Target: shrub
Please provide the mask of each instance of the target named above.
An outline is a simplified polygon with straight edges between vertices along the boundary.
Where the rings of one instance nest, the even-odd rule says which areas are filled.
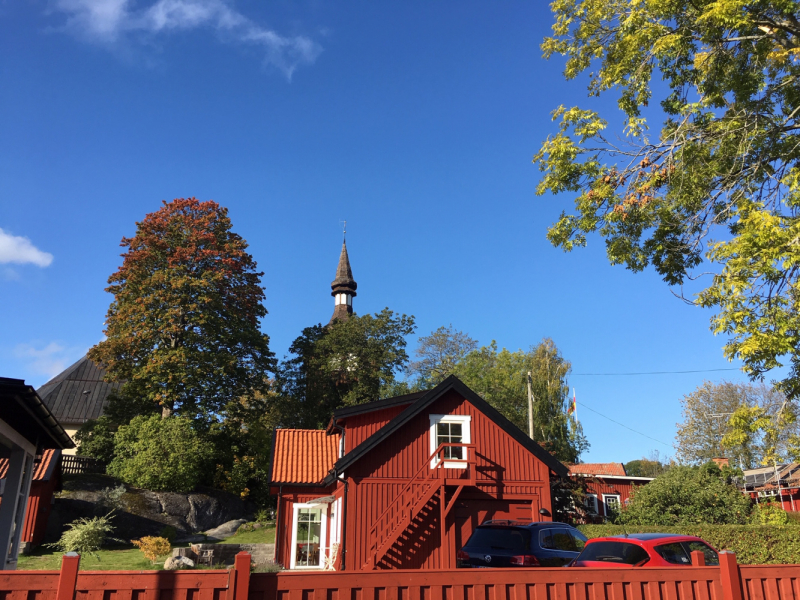
[[[620,525],[581,525],[577,527],[589,538],[638,533],[673,533],[698,536],[720,550],[729,550],[735,552],[738,564],[800,564],[800,527],[793,525],[780,526],[722,525],[700,524],[702,525],[664,526]]]
[[[699,467],[675,466],[646,485],[635,488],[630,503],[619,515],[618,522],[626,524],[672,526],[695,524],[748,524],[751,509],[750,500],[727,479],[716,465],[712,463]]]
[[[75,434],[75,438],[78,443],[78,454],[95,458],[101,461],[106,465],[112,461],[114,456],[114,437],[117,427],[108,416],[104,415],[95,420],[89,420],[81,426]]]
[[[175,537],[177,536],[177,532],[176,528],[170,525],[166,525],[159,533],[159,537],[166,538],[170,543],[174,541]]]
[[[242,533],[251,532],[256,530],[256,522],[249,522],[241,525],[236,531],[235,535]]]
[[[195,488],[203,476],[203,467],[211,453],[210,447],[194,430],[189,419],[173,416],[163,419],[159,415],[147,416],[137,416],[127,425],[121,426],[115,435],[115,457],[108,467],[108,473],[132,485],[156,491],[188,492]]]
[[[103,546],[107,539],[119,540],[109,537],[113,531],[110,514],[100,517],[88,518],[80,518],[68,524],[66,529],[58,541],[48,545],[64,552],[74,552],[93,555]]]
[[[163,537],[146,536],[138,540],[132,540],[131,543],[138,548],[139,548],[143,555],[153,563],[155,563],[159,557],[169,554],[171,550],[171,546],[170,542],[167,538]]]
[[[775,503],[761,503],[752,508],[751,520],[754,525],[785,525],[789,524],[789,517],[786,511],[782,507]]]
[[[262,509],[264,508],[258,510],[255,514],[255,521],[263,525],[274,522],[274,511],[270,509]]]

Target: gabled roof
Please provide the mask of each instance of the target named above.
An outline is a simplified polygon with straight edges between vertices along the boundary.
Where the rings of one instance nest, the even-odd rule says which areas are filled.
[[[26,384],[23,380],[0,377],[0,418],[32,444],[42,448],[72,448],[76,445],[67,434],[47,406],[42,401],[33,387]]]
[[[602,475],[622,477],[628,476],[622,463],[586,463],[584,464],[569,465],[569,474],[574,474],[604,476]]]
[[[90,419],[96,419],[101,416],[107,404],[110,393],[119,389],[122,384],[117,382],[104,382],[105,370],[85,356],[78,361],[46,383],[37,390],[38,394],[59,421],[63,423],[81,424]]]
[[[568,475],[568,468],[557,460],[479,396],[454,375],[451,375],[440,384],[424,394],[395,418],[340,459],[332,466],[336,473],[341,473],[372,450],[391,435],[449,391],[454,390],[492,420],[514,439],[538,458],[552,471],[563,478]],[[331,482],[336,474],[330,473],[325,482]]]
[[[32,481],[49,481],[55,472],[59,464],[61,456],[61,449],[45,449],[40,457],[37,458],[34,464],[34,469]],[[9,458],[0,458],[0,479],[6,478],[9,465]]]
[[[327,435],[325,430],[276,429],[274,433],[271,466],[270,483],[319,484],[326,476],[332,468],[338,456],[340,434]]]

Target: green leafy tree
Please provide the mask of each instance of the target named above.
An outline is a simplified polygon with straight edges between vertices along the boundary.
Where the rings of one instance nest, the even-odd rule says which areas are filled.
[[[89,358],[105,366],[108,378],[124,382],[123,393],[126,397],[145,399],[161,405],[165,416],[173,413],[211,422],[230,400],[263,388],[265,384],[264,373],[274,369],[274,358],[268,347],[268,337],[259,330],[260,319],[266,315],[259,273],[244,239],[232,232],[227,210],[212,201],[203,202],[190,198],[164,202],[161,210],[148,214],[137,226],[136,236],[122,239],[124,249],[122,266],[110,277],[108,290],[114,297],[106,318],[106,339],[90,350]]]
[[[759,451],[760,465],[774,465],[787,459],[800,460],[800,435],[798,435],[797,408],[785,400],[781,404],[774,403],[763,406],[755,405],[741,405],[728,420],[728,431],[721,442],[727,448],[757,447]]]
[[[317,427],[325,426],[336,408],[364,403],[381,398],[381,391],[395,382],[397,375],[402,372],[409,359],[405,349],[407,344],[406,339],[415,329],[413,316],[397,315],[387,308],[375,315],[351,316],[345,320],[337,320],[326,326],[318,325],[304,329],[302,334],[290,345],[290,352],[293,356],[281,365],[279,379],[285,400],[281,412],[281,423],[288,426]]]
[[[635,477],[648,477],[655,478],[667,471],[672,465],[664,463],[656,457],[647,458],[643,458],[627,462],[623,465],[627,475]]]
[[[666,283],[676,287],[695,277],[704,257],[716,264],[716,273],[696,300],[700,305],[718,309],[711,326],[716,333],[729,335],[725,355],[743,360],[745,371],[756,378],[789,360],[790,370],[778,386],[792,400],[800,393],[800,341],[799,280],[800,130],[800,3],[796,0],[699,0],[695,1],[557,0],[551,4],[555,19],[553,33],[542,45],[546,58],[558,53],[566,57],[565,78],[572,79],[589,70],[589,95],[616,94],[622,119],[621,135],[609,135],[609,121],[594,110],[560,107],[553,113],[559,129],[544,142],[533,160],[544,173],[537,191],[573,194],[575,210],[563,213],[547,234],[551,242],[567,251],[586,244],[588,235],[598,233],[604,240],[609,261],[639,272],[651,264]],[[648,133],[648,118],[664,119],[657,134]],[[653,83],[654,74],[665,83]],[[659,102],[660,112],[649,106]]]
[[[127,425],[120,426],[115,436],[115,447],[114,458],[107,468],[108,473],[134,486],[156,491],[188,492],[194,489],[204,478],[213,454],[212,446],[196,432],[190,419],[178,416],[164,419],[157,415],[136,417]]]
[[[676,442],[678,461],[690,464],[702,464],[716,457],[724,456],[743,469],[751,468],[760,463],[770,451],[767,447],[769,441],[768,437],[754,435],[751,431],[743,435],[732,436],[735,430],[731,423],[731,417],[741,409],[746,409],[748,415],[752,413],[751,408],[774,417],[785,403],[785,396],[780,392],[763,384],[734,383],[730,382],[713,383],[706,381],[690,394],[682,397],[683,421],[677,424]],[[785,453],[791,434],[797,434],[800,429],[796,426],[787,427],[781,435],[780,446]]]
[[[619,522],[637,525],[659,525],[664,526],[704,524],[745,524],[749,522],[751,506],[750,501],[731,481],[731,473],[724,473],[712,462],[700,467],[680,466],[673,467],[646,485],[635,488],[628,506],[623,508],[618,518]]]
[[[473,351],[466,355],[456,365],[455,374],[466,384],[523,431],[528,431],[528,418],[527,373],[531,371],[532,377],[534,434],[533,438],[560,460],[574,463],[589,446],[579,423],[567,416],[568,392],[567,378],[572,365],[562,356],[552,340],[546,339],[528,352],[520,350],[512,352],[504,348],[498,351],[496,342]]]
[[[448,376],[456,372],[458,363],[468,354],[478,348],[477,340],[472,339],[469,335],[461,331],[455,330],[451,324],[447,327],[442,326],[427,336],[420,337],[415,352],[416,360],[409,364],[408,373],[415,378],[415,386],[424,389],[436,386]]]

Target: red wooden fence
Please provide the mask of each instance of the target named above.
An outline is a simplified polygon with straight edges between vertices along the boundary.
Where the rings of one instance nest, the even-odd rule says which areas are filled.
[[[663,568],[610,569],[560,568],[443,570],[439,571],[290,572],[272,574],[250,574],[250,555],[240,552],[232,570],[168,571],[79,571],[79,555],[64,555],[61,571],[30,571],[0,572],[0,600],[800,600],[800,565],[738,566],[733,553],[721,553],[721,567],[702,566]]]

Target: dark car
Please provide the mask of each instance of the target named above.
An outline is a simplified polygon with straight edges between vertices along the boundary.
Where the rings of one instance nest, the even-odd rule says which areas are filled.
[[[563,566],[577,557],[587,540],[578,530],[567,524],[555,522],[535,522],[500,520],[492,520],[484,523],[476,528],[465,545],[457,554],[457,567],[462,568],[557,566]]]
[[[698,550],[704,554],[705,564],[709,566],[719,565],[719,558],[716,550],[700,538],[693,536],[657,533],[646,533],[590,539],[586,544],[583,550],[569,567],[599,567],[603,568],[614,567],[626,568],[644,566],[666,567],[691,565],[691,552]]]

